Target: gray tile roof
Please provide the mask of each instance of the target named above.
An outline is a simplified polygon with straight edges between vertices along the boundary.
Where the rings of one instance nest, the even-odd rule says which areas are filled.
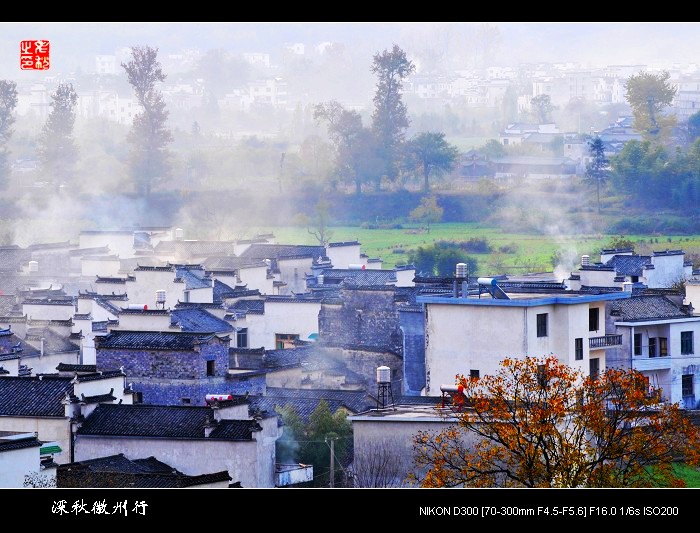
[[[157,244],[154,249],[156,254],[173,254],[183,258],[188,258],[203,257],[217,255],[229,255],[233,254],[233,241],[227,241],[188,240],[178,240],[176,241],[162,241]]]
[[[205,278],[204,270],[195,270],[187,268],[177,268],[176,273],[177,279],[181,279],[185,284],[187,289],[199,289],[212,287],[211,279]]]
[[[273,398],[306,399],[310,399],[317,400],[322,399],[338,401],[349,410],[355,413],[363,411],[377,403],[364,391],[355,391],[324,389],[296,389],[276,387],[267,387],[265,396]]]
[[[671,301],[668,297],[661,295],[640,295],[627,299],[610,301],[611,315],[618,321],[641,321],[659,319],[688,318],[693,315],[683,308]]]
[[[249,300],[240,300],[235,302],[229,309],[238,312],[242,312],[248,314],[257,314],[261,315],[264,314],[265,303],[264,300],[253,299]]]
[[[202,261],[202,263],[208,271],[225,270],[237,270],[248,267],[257,267],[266,266],[266,263],[262,260],[265,258],[252,258],[227,256],[225,257],[210,257]]]
[[[92,488],[174,488],[189,487],[223,481],[228,482],[232,479],[226,470],[219,472],[192,476],[186,475],[169,465],[153,457],[131,460],[121,454],[61,465],[57,468],[58,487],[88,486]]]
[[[8,246],[0,246],[0,271],[9,272],[14,272],[19,271],[23,263],[25,263],[31,259],[31,251],[23,249],[16,245],[12,245]]]
[[[651,256],[627,255],[615,255],[605,263],[605,266],[612,267],[619,273],[628,276],[642,276],[644,267],[647,265],[651,265]]]
[[[99,435],[104,436],[200,439],[205,439],[205,429],[209,420],[213,420],[213,410],[208,407],[186,406],[130,405],[118,404],[99,404],[76,433],[80,435]],[[222,420],[207,438],[226,440],[252,440],[252,434],[259,426],[256,420]]]
[[[177,309],[171,312],[171,324],[180,328],[181,331],[191,333],[225,333],[233,331],[233,327],[227,322],[200,308],[191,308],[187,309]]]
[[[206,343],[215,336],[212,334],[204,334],[196,333],[174,332],[137,331],[115,330],[104,336],[95,338],[97,349],[135,349],[173,350],[190,351],[197,345]]]
[[[70,377],[11,377],[0,377],[0,416],[44,417],[65,417],[65,409],[62,402],[68,393],[72,394],[73,388]]]
[[[43,328],[32,328],[28,329],[24,340],[35,348],[40,351],[43,338],[43,348],[45,354],[54,354],[72,352],[76,352],[80,350],[80,346],[70,341],[69,336],[71,334],[62,335],[47,327]]]
[[[322,399],[320,398],[292,398],[273,396],[249,396],[251,413],[258,412],[270,414],[276,414],[278,409],[291,408],[297,413],[306,425],[309,421],[311,415],[318,406]],[[346,407],[341,401],[333,399],[326,399],[332,414],[336,413],[340,409]]]
[[[305,245],[264,244],[253,244],[245,250],[239,256],[243,258],[264,259],[281,259],[300,258],[304,257],[315,258],[325,256],[325,248],[321,246]]]
[[[397,283],[396,275],[393,270],[371,269],[325,269],[322,273],[324,277],[324,284],[334,281],[338,283],[343,282],[350,285],[359,286],[387,285]]]
[[[0,437],[0,452],[4,452],[33,447],[40,447],[43,443],[35,437],[26,438],[18,439],[4,439]]]

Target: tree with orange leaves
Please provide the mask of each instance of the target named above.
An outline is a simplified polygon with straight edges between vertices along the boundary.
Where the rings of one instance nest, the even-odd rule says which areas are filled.
[[[505,359],[496,374],[477,378],[457,376],[457,392],[453,394],[451,410],[456,423],[441,432],[419,432],[414,439],[415,461],[420,473],[414,475],[423,487],[655,487],[684,486],[684,482],[674,472],[673,463],[680,459],[693,466],[700,463],[698,430],[676,404],[662,404],[660,391],[649,392],[644,376],[636,371],[609,369],[596,378],[584,377],[581,371],[563,364],[554,355],[546,358]]]

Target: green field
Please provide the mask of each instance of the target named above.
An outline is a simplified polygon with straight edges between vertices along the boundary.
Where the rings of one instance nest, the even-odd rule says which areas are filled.
[[[580,255],[589,254],[592,262],[598,260],[601,248],[606,247],[616,235],[595,234],[587,235],[553,235],[504,233],[500,228],[480,226],[476,223],[444,223],[431,226],[429,233],[414,225],[406,225],[401,229],[369,229],[345,226],[332,228],[333,233],[331,241],[343,241],[358,240],[362,246],[362,251],[370,257],[379,257],[383,259],[385,268],[393,268],[396,264],[407,264],[410,251],[420,246],[428,246],[437,240],[467,241],[471,238],[485,238],[493,251],[488,254],[466,254],[478,260],[479,274],[517,274],[531,272],[545,272],[554,270],[553,255],[558,252],[565,260],[565,267],[572,268],[580,263]],[[678,236],[628,235],[624,237],[635,242],[637,253],[646,254],[655,250],[682,249],[689,255],[700,254],[700,235]],[[309,235],[305,227],[268,227],[256,229],[260,232],[274,232],[279,243],[300,244],[318,244],[313,236]]]

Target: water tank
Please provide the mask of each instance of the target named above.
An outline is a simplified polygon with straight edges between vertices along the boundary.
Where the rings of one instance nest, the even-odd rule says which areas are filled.
[[[466,278],[468,274],[467,265],[466,263],[457,263],[456,266],[456,272],[455,270],[456,277],[461,278]]]
[[[231,394],[206,394],[205,398],[207,403],[211,402],[212,401],[228,401],[233,400],[233,395]]]
[[[31,260],[33,261],[29,261],[28,266],[29,272],[38,272],[39,266],[37,261]]]
[[[625,282],[621,285],[623,286],[623,291],[626,292],[632,292],[633,290],[633,285],[635,285],[631,282]]]
[[[174,231],[174,236],[175,240],[183,240],[184,236],[184,230],[181,228],[176,228]]]
[[[590,256],[588,255],[582,255],[581,258],[581,266],[585,267],[590,265]]]
[[[391,383],[391,369],[386,366],[381,366],[376,369],[377,383]]]
[[[366,268],[367,267],[363,264],[349,264],[348,267],[348,269],[355,270],[365,270]]]
[[[156,303],[165,303],[166,299],[166,290],[156,290]]]
[[[317,278],[317,284],[319,285],[323,285],[324,283],[324,275],[318,275]]]
[[[496,286],[497,284],[497,280],[493,278],[481,277],[477,278],[477,283],[480,285],[487,285]]]
[[[134,310],[148,310],[148,306],[145,304],[129,304],[127,307],[127,309]]]

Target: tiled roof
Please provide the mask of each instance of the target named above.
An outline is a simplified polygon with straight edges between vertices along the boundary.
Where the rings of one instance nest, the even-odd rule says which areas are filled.
[[[286,259],[307,257],[314,258],[321,256],[325,256],[325,248],[321,246],[303,245],[262,244],[253,244],[241,253],[240,257],[244,258],[267,259]]]
[[[4,452],[33,447],[39,447],[43,444],[35,437],[16,439],[4,439],[0,436],[0,452]]]
[[[81,402],[88,404],[116,401],[116,397],[112,394],[113,390],[109,393],[99,395],[87,396],[83,394],[81,396]]]
[[[250,299],[252,300],[240,300],[235,302],[229,309],[238,312],[243,312],[247,314],[257,314],[261,315],[264,314],[264,308],[265,304],[264,300]]]
[[[381,285],[386,285],[396,283],[396,275],[393,270],[371,269],[325,269],[322,273],[324,277],[324,284],[334,279],[339,282],[343,281],[354,286]]]
[[[90,488],[173,488],[188,487],[225,481],[228,482],[232,479],[226,470],[218,472],[192,476],[186,475],[169,465],[153,457],[131,460],[121,454],[61,465],[58,468],[59,487],[63,483],[67,483],[71,487],[78,483],[82,486],[88,482]],[[86,477],[85,481],[81,482],[82,475]]]
[[[16,245],[9,246],[0,246],[0,271],[13,272],[19,271],[23,263],[25,263],[31,259],[31,253],[29,250],[23,249]]]
[[[58,298],[36,299],[31,299],[27,298],[22,301],[22,305],[55,305],[70,306],[74,306],[74,301],[72,297],[66,298]]]
[[[79,382],[83,382],[96,381],[104,379],[109,379],[121,376],[125,376],[124,371],[120,370],[107,370],[89,374],[79,374],[74,378]]]
[[[57,371],[62,372],[74,372],[93,373],[97,372],[96,365],[70,364],[64,363],[60,363],[56,368]]]
[[[62,402],[68,393],[72,394],[73,388],[70,377],[65,378],[53,377],[0,377],[0,416],[11,416],[34,417],[40,416],[53,417],[65,417],[65,409]]]
[[[80,350],[80,346],[69,341],[69,334],[61,335],[49,328],[38,328],[40,329],[30,328],[25,337],[25,341],[40,351],[42,343],[45,354],[54,354],[78,351]]]
[[[178,268],[176,271],[177,278],[182,279],[185,283],[187,289],[195,289],[210,288],[212,285],[210,279],[204,279],[204,270],[198,272],[184,268]],[[201,272],[201,276],[196,275]]]
[[[313,399],[317,400],[322,399],[338,401],[349,410],[355,413],[361,412],[372,406],[375,401],[364,391],[351,391],[327,389],[296,389],[276,387],[267,387],[265,396],[275,398],[306,399]]]
[[[225,257],[209,257],[202,262],[207,270],[238,270],[246,268],[267,266],[263,259],[257,258],[234,257],[229,256]]]
[[[647,265],[651,265],[651,260],[650,256],[628,255],[615,255],[605,263],[605,266],[612,267],[619,273],[628,276],[642,276],[644,267]]]
[[[213,292],[213,302],[220,302],[227,298],[232,298],[236,297],[236,290],[228,285],[222,282],[217,279],[214,279]]]
[[[21,312],[21,308],[17,304],[16,297],[13,295],[6,295],[0,294],[0,316],[14,313]]]
[[[185,240],[179,240],[175,241],[162,241],[157,244],[154,249],[155,253],[160,255],[169,254],[173,254],[183,258],[189,258],[219,255],[228,255],[233,254],[233,241]]]
[[[359,241],[354,240],[356,241],[333,242],[328,243],[328,247],[334,247],[353,246],[360,245]]]
[[[206,426],[213,417],[213,411],[210,407],[145,405],[99,404],[76,433],[80,435],[93,435],[133,437],[204,439]],[[252,430],[259,426],[255,420],[221,420],[208,438],[227,440],[252,440]],[[220,431],[214,436],[216,430]]]
[[[179,327],[183,332],[194,333],[220,333],[233,331],[233,327],[227,322],[218,318],[205,310],[200,308],[192,308],[188,309],[177,309],[171,312],[171,324]]]
[[[269,414],[276,414],[278,409],[291,408],[299,415],[303,423],[308,424],[311,415],[321,402],[321,398],[292,398],[273,396],[250,396],[250,412],[253,413],[257,412]],[[333,399],[326,399],[332,414],[345,407],[341,401]]]
[[[256,431],[261,431],[262,427],[254,420],[220,420],[216,427],[211,433],[209,438],[218,439],[243,441],[248,440],[252,440],[252,433]]]
[[[621,300],[614,300],[610,302],[611,308],[611,314],[617,321],[640,321],[660,319],[687,318],[693,316],[687,309],[681,308],[664,295],[643,295]]]
[[[215,336],[211,334],[204,334],[180,332],[131,331],[121,330],[115,330],[104,336],[95,338],[96,345],[98,349],[113,349],[117,348],[126,349],[182,350],[185,351],[191,351],[197,345],[206,343]]]

